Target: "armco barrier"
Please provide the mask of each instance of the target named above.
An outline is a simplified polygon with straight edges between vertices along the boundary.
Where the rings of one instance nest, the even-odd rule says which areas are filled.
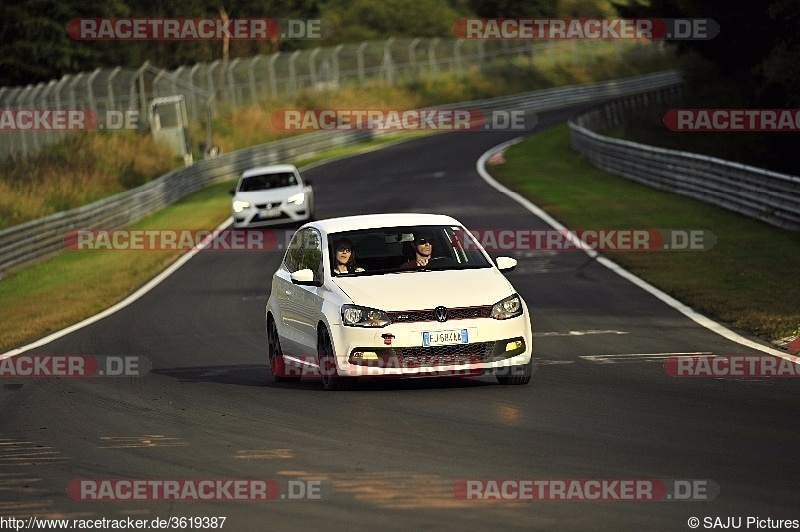
[[[300,156],[309,155],[332,147],[359,142],[378,136],[382,131],[354,130],[350,131],[324,131],[305,134],[241,150],[213,159],[202,160],[190,166],[174,170],[153,181],[131,190],[76,209],[59,213],[0,231],[0,271],[32,262],[64,249],[64,234],[72,230],[101,228],[110,229],[124,226],[209,184],[232,177],[253,166],[286,162]],[[485,113],[493,110],[537,112],[582,103],[590,103],[676,85],[681,79],[678,71],[668,71],[625,79],[556,88],[491,99],[453,104],[441,108],[478,110]]]
[[[627,97],[603,104],[593,109],[575,116],[569,122],[572,147],[599,168],[643,184],[698,199],[788,230],[800,230],[800,177],[783,174],[703,155],[660,148],[604,136],[600,133],[618,124],[627,109],[650,100],[658,100],[664,95],[655,91],[650,93]]]

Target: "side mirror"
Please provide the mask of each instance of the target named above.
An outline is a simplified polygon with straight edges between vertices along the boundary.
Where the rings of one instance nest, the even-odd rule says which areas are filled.
[[[498,268],[501,272],[509,272],[516,268],[517,264],[517,260],[510,257],[498,257],[495,262]]]
[[[230,190],[228,191],[230,195],[235,195],[235,188],[230,188],[232,189],[228,189]]]
[[[314,280],[314,272],[310,269],[302,269],[297,271],[290,274],[290,276],[292,283],[297,285],[304,286],[321,286],[321,281]]]

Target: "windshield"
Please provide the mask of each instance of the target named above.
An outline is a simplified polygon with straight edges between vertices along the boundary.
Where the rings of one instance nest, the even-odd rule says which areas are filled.
[[[242,192],[248,192],[272,189],[297,185],[298,181],[294,173],[290,172],[282,172],[278,173],[272,173],[249,176],[242,179],[239,189]]]
[[[456,270],[492,267],[474,239],[461,226],[405,226],[334,233],[329,235],[329,247],[331,270],[333,276],[352,276],[439,270]]]

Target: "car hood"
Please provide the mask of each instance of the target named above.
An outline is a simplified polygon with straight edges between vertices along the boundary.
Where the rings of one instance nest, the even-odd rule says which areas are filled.
[[[253,203],[265,203],[263,202],[276,203],[280,202],[292,195],[304,191],[305,187],[298,185],[296,186],[284,187],[272,189],[256,191],[242,192],[240,191],[236,193],[235,198],[239,200],[247,201]]]
[[[448,307],[459,307],[491,305],[514,293],[514,289],[501,272],[494,268],[436,271],[413,271],[370,276],[340,277],[332,279],[355,304],[387,311],[418,310],[435,308],[440,305]]]

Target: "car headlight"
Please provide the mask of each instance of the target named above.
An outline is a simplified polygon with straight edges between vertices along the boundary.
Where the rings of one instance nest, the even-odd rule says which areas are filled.
[[[239,213],[246,209],[250,207],[250,203],[246,201],[236,200],[234,200],[232,204],[232,209],[233,207],[234,212]]]
[[[305,199],[305,194],[301,192],[302,193],[295,194],[291,196],[286,200],[290,204],[298,205],[302,205],[304,203]]]
[[[513,318],[522,314],[523,312],[522,302],[520,298],[516,293],[510,296],[493,305],[491,313],[491,317],[495,319],[502,320]]]
[[[367,327],[374,327],[378,328],[387,326],[391,323],[391,319],[384,311],[376,309],[354,305],[347,304],[342,306],[341,312],[343,324],[348,326]]]

